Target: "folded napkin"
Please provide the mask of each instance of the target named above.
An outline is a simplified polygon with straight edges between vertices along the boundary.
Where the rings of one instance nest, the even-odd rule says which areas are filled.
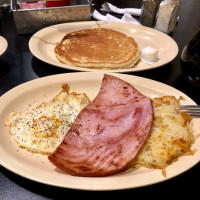
[[[122,22],[130,23],[140,25],[142,24],[134,18],[132,16],[130,13],[125,13],[121,19]]]
[[[140,22],[139,22],[134,18],[132,17],[130,13],[124,13],[124,14],[121,19],[118,18],[113,16],[113,15],[107,13],[106,15],[103,15],[96,10],[94,10],[93,14],[92,12],[92,17],[97,20],[102,21],[118,22],[130,23],[134,24],[141,25]]]
[[[112,12],[120,14],[130,13],[132,15],[136,16],[140,16],[141,14],[141,9],[135,8],[119,8],[115,6],[110,3],[104,2],[106,3],[102,4],[102,6],[101,10],[104,11],[108,12]]]

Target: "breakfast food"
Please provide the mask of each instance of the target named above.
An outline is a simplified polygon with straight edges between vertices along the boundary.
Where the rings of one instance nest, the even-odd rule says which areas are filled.
[[[86,95],[82,93],[78,94],[73,92],[71,94],[68,89],[70,89],[68,85],[63,85],[62,91],[54,98],[48,102],[43,103],[36,108],[31,111],[27,113],[18,113],[14,111],[10,113],[7,121],[9,127],[9,131],[19,145],[21,147],[25,148],[34,152],[45,154],[51,154],[57,147],[61,142],[77,115],[85,105],[89,104],[89,100]]]
[[[164,176],[166,176],[166,172],[165,170],[168,165],[174,160],[184,153],[194,154],[193,153],[190,148],[194,141],[193,131],[190,123],[192,119],[190,115],[183,112],[178,111],[178,106],[182,98],[177,99],[173,96],[166,96],[162,97],[153,99],[154,119],[152,124],[151,131],[149,136],[133,164],[134,167],[138,167],[140,166],[152,168],[161,169]]]
[[[150,131],[153,117],[153,111],[151,99],[143,95],[128,83],[116,77],[109,75],[104,75],[99,93],[97,95],[93,101],[86,106],[82,110],[78,115],[62,142],[53,154],[48,157],[51,162],[60,169],[73,175],[84,176],[104,176],[116,173],[126,168],[135,157],[143,145]]]
[[[74,66],[90,68],[107,68],[111,69],[124,68],[129,68],[134,66],[138,62],[139,58],[139,48],[135,40],[131,37],[129,37],[122,33],[115,30],[104,28],[96,28],[90,29],[81,30],[73,32],[66,34],[62,40],[55,48],[55,54],[57,58],[60,62]]]
[[[154,62],[158,60],[158,49],[154,48],[150,46],[147,47],[143,49],[142,48],[141,55],[141,60],[143,60],[149,62]]]
[[[23,113],[11,112],[8,118],[9,131],[16,141],[20,146],[37,153],[48,154],[49,160],[59,168],[73,175],[84,176],[104,176],[113,174],[129,167],[136,169],[143,167],[158,169],[162,169],[162,174],[166,177],[166,167],[185,153],[193,154],[191,147],[194,142],[194,138],[193,131],[191,127],[191,116],[178,110],[178,106],[183,99],[181,96],[178,100],[173,96],[166,96],[150,99],[146,97],[136,90],[133,86],[118,78],[108,75],[104,75],[100,90],[95,99],[91,102],[85,94],[69,93],[69,85],[64,85],[62,91],[54,98],[50,102],[43,103],[33,110],[27,113]]]

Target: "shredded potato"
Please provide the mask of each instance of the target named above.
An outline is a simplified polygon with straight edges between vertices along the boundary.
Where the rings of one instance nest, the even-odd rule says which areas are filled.
[[[181,155],[186,152],[191,154],[194,152],[190,148],[194,140],[191,128],[191,115],[178,111],[178,106],[182,98],[177,99],[172,96],[165,96],[160,98],[154,98],[153,101],[154,114],[154,118],[151,130],[149,137],[141,150],[133,164],[134,167],[138,167],[142,166],[145,167],[161,169],[164,176],[166,176],[165,168],[173,161]]]

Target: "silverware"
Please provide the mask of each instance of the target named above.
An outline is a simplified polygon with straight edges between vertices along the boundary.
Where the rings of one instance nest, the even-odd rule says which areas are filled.
[[[92,15],[95,9],[94,7],[95,5],[93,2],[93,0],[89,0],[89,2],[91,10],[91,15]]]
[[[186,113],[190,114],[190,116],[198,118],[200,117],[200,105],[179,105],[178,109],[181,111],[185,112]]]

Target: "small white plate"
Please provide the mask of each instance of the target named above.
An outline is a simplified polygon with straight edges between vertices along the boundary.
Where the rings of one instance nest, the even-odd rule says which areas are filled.
[[[176,43],[172,38],[165,34],[157,30],[150,28],[142,26],[132,24],[113,22],[89,21],[91,22],[81,22],[67,23],[55,25],[45,28],[39,31],[32,36],[29,42],[29,46],[30,50],[34,56],[43,61],[57,67],[79,71],[93,71],[116,72],[131,72],[148,70],[159,67],[168,63],[173,60],[176,56],[178,52],[178,47]],[[133,37],[138,44],[141,50],[148,46],[158,49],[158,55],[160,60],[150,65],[142,61],[139,62],[135,67],[127,69],[97,69],[78,67],[65,64],[58,61],[54,53],[54,49],[57,44],[61,41],[64,36],[68,33],[79,30],[84,29],[98,28],[99,26],[103,28],[110,28],[121,32],[131,37]]]
[[[6,50],[8,46],[8,45],[7,41],[4,37],[0,36],[0,56],[3,55],[3,54]]]
[[[50,163],[46,155],[34,154],[24,149],[19,148],[8,132],[8,127],[5,126],[8,115],[10,111],[26,112],[29,110],[45,101],[49,100],[59,93],[63,84],[68,83],[72,91],[86,93],[91,100],[96,96],[99,90],[103,75],[103,73],[89,72],[81,72],[77,73],[71,73],[55,75],[42,78],[27,82],[12,89],[0,97],[0,145],[0,164],[9,170],[19,175],[35,181],[50,185],[66,188],[80,189],[85,190],[113,190],[133,188],[144,186],[161,182],[176,176],[184,172],[192,167],[200,161],[200,137],[196,138],[192,148],[196,150],[194,155],[182,156],[175,162],[166,168],[167,178],[164,178],[160,170],[156,169],[141,168],[134,171],[130,169],[121,173],[106,177],[82,177],[72,176],[66,173],[63,173]],[[145,95],[151,98],[167,95],[175,95],[177,98],[181,96],[185,99],[184,104],[196,104],[190,98],[183,93],[169,86],[159,82],[136,76],[113,73],[111,74],[128,82]],[[196,135],[200,133],[200,119],[194,119],[193,124],[194,134]]]

